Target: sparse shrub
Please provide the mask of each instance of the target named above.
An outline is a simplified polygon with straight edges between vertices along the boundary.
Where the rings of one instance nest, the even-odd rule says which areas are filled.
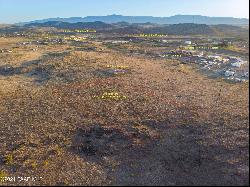
[[[36,169],[38,164],[37,163],[36,161],[32,161],[31,164],[32,169]]]
[[[122,95],[117,92],[104,92],[102,95],[98,96],[99,95],[94,95],[93,98],[99,99],[103,99],[103,100],[107,99],[114,100],[118,100],[127,99],[127,97]]]
[[[49,161],[47,160],[46,159],[43,163],[43,164],[46,169],[49,165]]]
[[[5,164],[9,165],[13,165],[14,161],[13,155],[9,154],[5,157],[4,161],[5,163]]]
[[[190,73],[190,69],[186,66],[182,64],[180,66],[179,64],[178,70],[177,68],[178,72],[180,72],[186,74]]]
[[[7,176],[7,175],[4,171],[0,171],[0,185],[3,181],[4,183],[4,181]]]

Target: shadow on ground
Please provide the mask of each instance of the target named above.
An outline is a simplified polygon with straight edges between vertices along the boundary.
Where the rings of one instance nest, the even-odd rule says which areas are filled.
[[[62,53],[49,53],[43,56],[41,59],[37,60],[30,61],[24,62],[19,66],[18,67],[14,67],[10,65],[6,65],[0,66],[0,76],[5,76],[5,77],[18,75],[22,75],[22,76],[34,78],[34,83],[43,84],[47,83],[50,80],[60,80],[64,82],[72,82],[74,79],[75,72],[70,70],[69,70],[65,72],[58,72],[56,69],[55,65],[47,63],[45,63],[49,60],[54,60],[54,61],[58,60],[62,60],[62,58],[68,54],[68,52],[64,52]]]
[[[239,158],[244,154],[247,155],[248,149],[228,149],[219,145],[205,145],[202,143],[208,137],[207,124],[181,126],[172,125],[166,121],[162,122],[158,122],[151,120],[142,122],[143,128],[134,128],[133,125],[125,124],[123,129],[108,129],[99,124],[95,124],[88,128],[78,128],[72,142],[71,151],[85,158],[92,162],[96,162],[101,165],[104,164],[104,158],[115,159],[119,164],[115,168],[111,168],[104,166],[113,182],[114,185],[248,185],[249,181],[248,176],[248,158],[237,162],[230,162],[227,160]],[[159,133],[159,136],[152,136],[146,129]]]

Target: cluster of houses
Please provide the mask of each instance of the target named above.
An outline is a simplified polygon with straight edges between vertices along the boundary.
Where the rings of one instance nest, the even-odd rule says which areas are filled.
[[[186,40],[188,41],[184,41],[184,46],[182,46],[179,48],[186,50],[200,50],[198,49],[203,50],[216,50],[220,48],[223,45],[218,42],[206,43],[208,42],[204,43],[200,43],[198,44],[191,42],[193,41]]]
[[[12,53],[13,51],[9,49],[0,49],[0,53]]]
[[[0,33],[0,37],[6,37],[4,38],[11,37],[20,37],[24,38],[22,37],[31,38],[40,37],[40,36],[45,34],[45,31],[44,33],[38,32],[24,31],[22,32],[10,32]]]
[[[24,42],[21,42],[17,43],[17,46],[21,46],[36,45],[57,45],[64,44],[68,42],[85,42],[86,40],[86,38],[84,37],[76,36],[72,35],[72,36],[60,38],[52,38],[46,37],[42,39],[41,38],[36,40]]]
[[[179,50],[173,51],[175,50],[168,52],[167,52],[160,55],[160,57],[168,58],[169,59],[176,59],[180,61],[181,63],[186,64],[198,64],[202,69],[207,70],[209,70],[218,73],[223,76],[228,78],[229,79],[233,79],[239,81],[243,81],[247,79],[248,79],[248,71],[240,71],[241,67],[249,62],[244,60],[239,57],[230,56],[222,55],[212,55],[207,53],[196,51]]]
[[[79,42],[80,41],[81,42],[86,41],[86,37],[75,36],[73,35],[69,37],[64,37],[64,40],[69,41],[75,41]]]
[[[31,41],[27,41],[29,42],[19,42],[18,41],[17,46],[25,46],[30,45],[34,42]]]
[[[200,49],[205,50],[217,50],[221,47],[214,45],[187,45],[189,46],[180,47],[186,50],[196,50]]]
[[[118,44],[124,44],[129,43],[129,41],[123,40],[107,40],[103,43],[107,43]]]
[[[48,39],[42,39],[31,41],[25,42],[21,42],[17,43],[18,46],[22,46],[33,45],[43,45],[58,44],[63,44],[64,42],[62,39],[58,38],[50,38]]]
[[[163,57],[174,58],[189,57],[193,56],[192,52],[183,50],[175,50],[177,51],[172,50],[172,51],[164,53],[159,56]]]
[[[44,39],[33,41],[32,44],[37,45],[48,45],[53,44],[51,45],[59,44],[63,44],[64,43],[62,39],[58,38],[50,38],[48,39]]]
[[[224,41],[216,40],[207,40],[200,38],[201,39],[192,40],[194,41],[188,40],[182,41],[182,44],[180,45],[180,49],[187,50],[215,50],[222,49],[222,48],[230,46],[232,43],[231,41],[223,40]]]

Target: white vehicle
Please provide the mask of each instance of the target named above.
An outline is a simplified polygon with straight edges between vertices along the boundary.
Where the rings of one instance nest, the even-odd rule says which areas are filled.
[[[247,62],[241,60],[237,62],[231,64],[231,66],[239,68],[244,64]]]
[[[230,77],[235,75],[235,72],[230,70],[225,71],[225,74],[223,74],[227,77]]]

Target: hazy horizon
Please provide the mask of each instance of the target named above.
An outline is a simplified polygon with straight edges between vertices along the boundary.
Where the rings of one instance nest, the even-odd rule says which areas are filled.
[[[79,18],[77,17],[82,18],[89,17],[88,15],[86,16],[80,16],[64,17],[51,17],[41,18],[23,21],[22,22],[8,23],[0,22],[0,24],[16,24],[24,22],[28,22],[40,20],[47,19],[62,18],[62,19],[73,18]],[[148,17],[146,16],[151,17],[165,17],[180,16],[178,15],[183,16],[203,16],[205,15],[196,15],[188,14],[190,15],[186,14],[174,14],[176,15],[164,16],[156,16],[142,15],[138,16],[139,17],[145,17],[143,16]],[[110,16],[114,15],[121,16],[133,16],[135,15],[127,15],[115,14],[112,14],[108,15],[98,15],[101,16]],[[221,18],[236,18],[238,17],[224,17],[220,16],[222,17],[216,16],[205,16],[207,17],[212,17],[216,18],[214,17]],[[237,18],[239,19],[248,19],[250,18]],[[97,16],[95,15],[90,15],[93,16]],[[136,18],[137,16],[135,16]]]
[[[174,14],[176,15],[164,16],[150,16],[146,15],[148,16],[143,15],[139,16],[135,16],[136,17],[145,17],[143,16],[148,17],[166,17],[181,16],[203,16],[205,15],[196,15],[188,14],[190,15],[186,14]],[[41,20],[45,19],[58,18],[63,18],[61,19],[68,18],[79,18],[77,17],[81,18],[90,17],[88,16],[82,16],[84,17],[78,16],[74,16],[72,17],[51,17],[39,19],[33,20],[28,20],[28,22],[31,21]],[[133,17],[134,15],[128,15],[116,14],[112,14],[110,15],[98,15],[101,16],[114,16],[112,15],[121,16],[129,16]],[[212,17],[216,18],[214,17],[223,18],[235,18],[237,17],[226,17],[210,16],[205,16],[207,17]],[[237,18],[239,19],[250,19],[248,18]],[[92,15],[90,16],[94,16],[96,15]]]
[[[97,16],[114,15],[112,14],[127,16],[143,16],[164,17],[168,17],[176,15],[199,15],[213,17],[224,17],[245,18],[249,19],[249,4],[248,0],[220,0],[216,1],[212,0],[190,0],[186,1],[182,0],[139,0],[135,1],[129,0],[124,1],[120,0],[108,0],[104,1],[98,0],[70,0],[72,1],[64,0],[55,0],[51,1],[47,0],[40,1],[24,0],[0,0],[0,23],[8,24],[36,20],[51,18],[56,18],[58,17],[63,18],[76,17]]]

